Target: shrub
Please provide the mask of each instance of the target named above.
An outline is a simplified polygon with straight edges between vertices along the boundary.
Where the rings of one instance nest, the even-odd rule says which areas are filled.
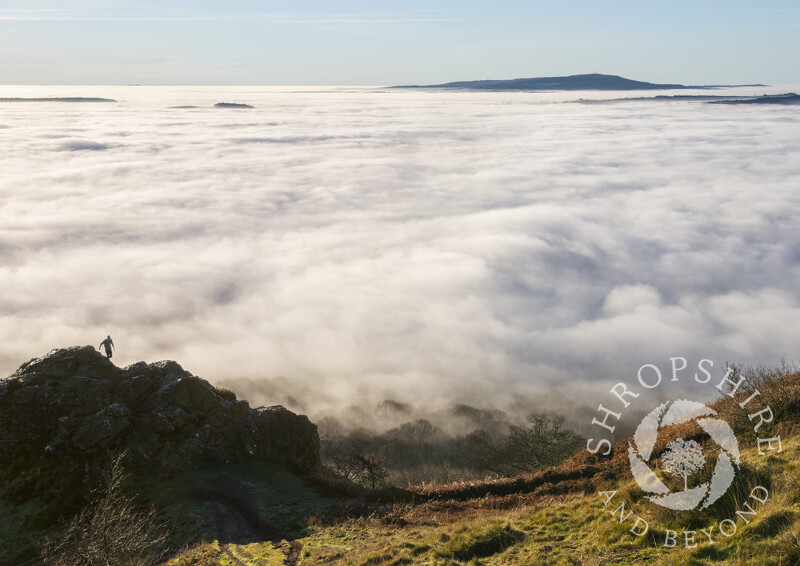
[[[163,555],[167,534],[166,530],[155,521],[156,509],[152,507],[144,510],[137,510],[131,498],[122,493],[122,484],[126,478],[123,466],[124,452],[114,459],[103,472],[103,485],[95,494],[95,498],[67,523],[63,531],[43,544],[40,553],[46,566],[148,566],[158,564]]]

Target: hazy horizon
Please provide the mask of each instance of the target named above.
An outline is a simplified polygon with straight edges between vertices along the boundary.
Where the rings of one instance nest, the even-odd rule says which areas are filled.
[[[90,87],[132,88],[141,87],[164,88],[189,88],[194,87],[229,88],[355,88],[360,89],[401,88],[405,86],[429,86],[454,82],[464,82],[488,80],[512,80],[526,78],[538,78],[595,75],[620,76],[627,79],[658,84],[681,84],[688,87],[706,86],[716,88],[758,87],[765,88],[787,86],[796,86],[800,83],[787,83],[773,82],[754,79],[749,81],[722,84],[709,82],[692,82],[674,78],[659,80],[642,79],[641,77],[624,75],[610,71],[594,71],[590,72],[576,72],[545,75],[535,74],[512,76],[463,76],[446,80],[435,80],[431,82],[419,81],[384,83],[379,82],[349,83],[233,83],[183,83],[175,82],[153,83],[120,83],[64,82],[42,83],[0,83],[0,87]],[[531,92],[542,93],[563,91],[557,90],[523,90],[519,92]],[[584,92],[605,92],[588,90]],[[636,91],[618,91],[635,93]],[[642,91],[645,95],[649,91]]]
[[[373,82],[353,83],[259,83],[246,82],[232,84],[226,83],[168,83],[119,83],[65,82],[43,83],[0,83],[0,87],[34,88],[38,87],[135,88],[145,87],[152,88],[213,88],[230,89],[243,88],[250,89],[254,88],[267,89],[299,88],[304,89],[329,88],[373,89],[394,88],[405,86],[421,86],[443,84],[450,82],[465,82],[487,80],[509,80],[529,78],[559,77],[593,75],[620,76],[627,79],[658,84],[681,84],[688,87],[708,86],[713,89],[746,88],[766,88],[799,87],[800,83],[773,82],[754,79],[749,81],[741,81],[734,83],[693,82],[679,79],[680,77],[665,78],[661,80],[645,79],[639,76],[625,75],[608,70],[608,71],[567,72],[551,74],[531,74],[515,76],[462,76],[445,80],[396,82],[390,83]],[[595,93],[611,92],[650,95],[654,91],[616,91],[588,90],[586,91],[572,91]],[[548,90],[523,90],[517,91],[540,94],[564,92],[559,90]],[[675,91],[663,91],[674,94]]]

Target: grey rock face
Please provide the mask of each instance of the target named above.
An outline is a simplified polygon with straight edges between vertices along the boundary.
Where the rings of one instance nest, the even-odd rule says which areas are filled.
[[[87,462],[109,450],[127,449],[134,466],[168,474],[209,464],[241,461],[252,459],[283,463],[300,473],[309,473],[319,466],[319,440],[316,427],[304,416],[297,415],[282,407],[251,409],[245,401],[234,401],[222,397],[210,383],[191,374],[175,362],[137,363],[122,369],[115,366],[91,346],[54,350],[44,357],[24,364],[10,377],[0,380],[0,468],[18,453],[39,454],[43,460]]]

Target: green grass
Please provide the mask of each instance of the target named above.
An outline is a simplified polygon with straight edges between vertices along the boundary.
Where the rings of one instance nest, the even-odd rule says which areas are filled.
[[[601,498],[595,494],[566,496],[549,506],[501,511],[480,510],[459,516],[432,515],[425,520],[400,526],[377,518],[353,519],[330,525],[312,521],[296,542],[303,546],[297,557],[298,566],[331,565],[383,565],[424,564],[434,566],[465,564],[490,566],[513,565],[593,565],[612,564],[674,566],[723,564],[731,566],[759,565],[770,566],[787,566],[800,563],[800,459],[797,455],[798,438],[784,441],[784,453],[760,459],[749,451],[743,451],[748,478],[770,479],[770,498],[748,525],[739,519],[737,534],[727,539],[715,532],[712,546],[698,529],[695,548],[683,548],[682,529],[703,528],[733,513],[731,505],[741,506],[749,493],[750,486],[740,487],[720,509],[702,518],[699,514],[675,521],[675,516],[652,509],[635,485],[620,486],[617,497],[621,498],[652,525],[645,537],[636,537],[629,532],[631,522],[621,523],[603,507]],[[239,559],[242,564],[282,564],[286,554],[269,543],[246,546],[252,560]],[[663,548],[667,527],[678,531],[678,547],[671,549]],[[225,552],[216,545],[218,564],[228,564]],[[237,552],[237,547],[231,545],[228,549]],[[394,512],[402,515],[403,508]]]
[[[436,552],[437,557],[453,558],[462,561],[466,561],[476,558],[483,558],[500,553],[524,540],[525,534],[521,531],[511,528],[510,522],[503,525],[499,523],[495,523],[488,526],[460,533]]]
[[[35,550],[35,537],[41,533],[34,526],[36,516],[40,509],[38,502],[34,501],[29,501],[21,505],[13,505],[7,499],[0,497],[0,564],[11,563],[20,556],[24,556]]]
[[[170,566],[283,565],[289,556],[297,566],[336,565],[384,565],[425,564],[433,566],[471,565],[593,565],[610,564],[677,566],[711,564],[782,566],[800,563],[800,459],[797,455],[799,437],[785,440],[783,453],[761,458],[744,449],[745,479],[770,480],[770,498],[748,525],[739,520],[737,535],[727,538],[716,535],[713,546],[703,542],[704,536],[698,530],[696,548],[682,548],[681,529],[698,529],[733,514],[747,497],[750,486],[736,488],[721,509],[705,515],[674,516],[649,505],[636,485],[607,486],[618,491],[609,508],[622,501],[652,525],[646,537],[636,537],[629,532],[630,522],[621,523],[607,511],[597,494],[563,496],[548,503],[503,510],[481,507],[478,499],[452,513],[433,506],[375,506],[376,516],[335,522],[316,520],[338,502],[321,495],[305,481],[276,465],[255,462],[184,473],[168,479],[132,477],[128,487],[159,507],[161,518],[172,525],[175,541],[198,541],[166,563]],[[31,535],[43,534],[33,528],[38,504],[13,505],[0,498],[0,564],[22,556],[32,548]],[[242,532],[242,513],[249,513],[270,530],[269,534]],[[666,526],[679,531],[678,548],[664,549]],[[231,509],[214,498],[222,492],[243,509]],[[220,527],[227,536],[220,542]]]

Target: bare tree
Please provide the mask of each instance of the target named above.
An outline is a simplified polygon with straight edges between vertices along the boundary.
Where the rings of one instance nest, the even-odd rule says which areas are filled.
[[[583,444],[582,437],[564,426],[563,417],[545,414],[533,414],[528,417],[530,425],[510,425],[508,433],[500,447],[485,454],[483,464],[484,468],[503,476],[510,476],[527,473],[540,469],[557,465],[576,452]]]
[[[348,437],[340,438],[327,443],[325,450],[325,461],[339,475],[351,481],[365,485],[369,485],[373,488],[384,484],[389,474],[384,459],[370,449],[366,440],[358,434],[351,433]]]
[[[684,481],[684,490],[688,489],[688,476],[700,470],[705,463],[705,458],[703,454],[701,446],[694,440],[684,441],[682,438],[669,443],[666,448],[666,451],[661,458],[663,469],[671,475],[675,475],[683,477]]]
[[[369,482],[374,490],[379,485],[384,485],[389,474],[387,470],[383,459],[375,453],[365,450],[354,455],[360,466],[360,475],[365,482]]]
[[[122,484],[126,476],[123,465],[124,452],[114,458],[102,473],[102,486],[94,492],[95,499],[81,510],[65,527],[61,534],[46,541],[40,553],[46,566],[149,566],[158,564],[163,553],[168,531],[156,521],[156,509],[152,507],[142,510],[137,509],[132,499],[123,493]]]
[[[340,437],[325,443],[323,447],[323,457],[326,464],[337,474],[353,482],[359,482],[360,464],[356,456],[361,451],[366,449],[362,443],[355,439],[351,436],[345,437]]]

